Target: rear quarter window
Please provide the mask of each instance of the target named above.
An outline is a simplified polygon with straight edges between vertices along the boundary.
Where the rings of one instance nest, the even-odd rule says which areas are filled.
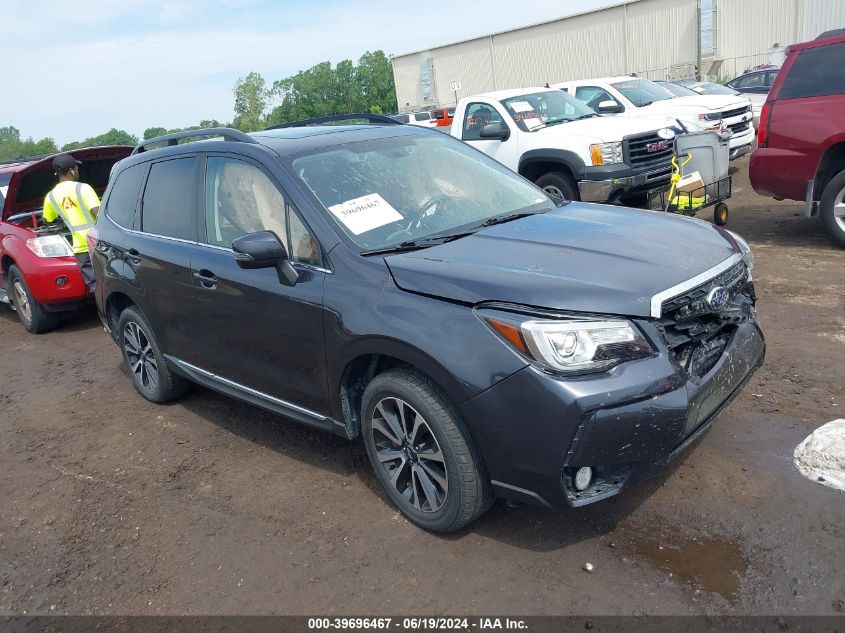
[[[197,157],[185,157],[155,163],[151,166],[142,201],[142,211],[141,230],[146,233],[192,241],[196,240],[195,220],[196,212]]]
[[[106,215],[117,224],[125,228],[134,228],[135,214],[139,195],[147,164],[138,164],[125,169],[118,174],[114,183],[104,204]]]
[[[845,43],[829,45],[801,51],[784,81],[777,99],[793,99],[832,95],[845,93]]]

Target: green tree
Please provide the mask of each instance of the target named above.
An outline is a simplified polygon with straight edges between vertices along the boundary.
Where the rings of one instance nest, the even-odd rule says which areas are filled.
[[[255,131],[264,128],[264,116],[269,102],[269,93],[264,79],[259,73],[251,72],[245,77],[238,79],[234,88],[235,102],[234,106],[235,116],[233,123],[235,127],[244,131]]]
[[[50,138],[45,138],[35,142],[31,137],[23,140],[19,130],[11,125],[5,127],[0,127],[0,161],[7,160],[13,160],[54,153],[58,151],[57,147],[54,140]]]
[[[67,151],[87,147],[107,145],[135,145],[139,142],[137,137],[123,130],[113,128],[108,131],[97,136],[86,138],[85,140],[68,143],[61,147],[62,151]]]
[[[389,61],[383,51],[367,52],[361,56],[356,66],[351,60],[343,60],[333,67],[330,62],[323,62],[289,77],[275,81],[269,94],[278,104],[271,110],[264,123],[270,125],[327,115],[363,112],[379,113],[396,111],[396,100],[392,69]]]
[[[143,140],[148,140],[152,138],[166,134],[167,132],[166,128],[162,127],[151,127],[146,129],[143,133]]]

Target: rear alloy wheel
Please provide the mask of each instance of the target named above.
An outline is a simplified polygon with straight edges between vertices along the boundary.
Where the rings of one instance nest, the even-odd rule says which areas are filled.
[[[371,465],[389,497],[405,516],[418,526],[437,532],[452,532],[473,521],[489,508],[493,500],[490,484],[479,455],[456,409],[445,394],[428,378],[411,369],[402,368],[389,370],[376,376],[366,388],[362,401],[362,435]]]
[[[9,297],[21,322],[27,331],[34,334],[40,334],[55,328],[59,322],[59,316],[46,310],[32,295],[21,272],[17,266],[13,265],[8,269],[7,280],[9,287]]]
[[[845,248],[845,170],[837,174],[826,186],[821,199],[820,210],[820,218],[826,231],[841,247]]]
[[[162,355],[149,325],[137,309],[130,306],[121,315],[117,326],[118,340],[125,362],[137,391],[148,400],[158,403],[164,403],[181,395],[186,391],[188,383],[185,379],[171,372]]]

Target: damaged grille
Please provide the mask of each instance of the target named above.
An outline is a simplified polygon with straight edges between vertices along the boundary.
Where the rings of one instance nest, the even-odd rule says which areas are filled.
[[[737,325],[753,318],[756,299],[753,286],[745,263],[740,263],[707,282],[680,295],[663,302],[661,319],[659,325],[664,337],[676,360],[692,378],[700,378],[713,368],[729,344]],[[710,291],[721,286],[727,290],[727,300],[724,306],[718,309],[712,309],[707,300]]]

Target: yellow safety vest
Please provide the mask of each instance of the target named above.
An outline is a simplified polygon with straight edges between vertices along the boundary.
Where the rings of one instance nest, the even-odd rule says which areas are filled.
[[[99,198],[91,187],[87,184],[71,181],[65,181],[57,184],[47,196],[44,203],[43,217],[45,221],[51,222],[60,217],[72,234],[72,249],[74,253],[83,253],[87,251],[86,235],[95,224],[95,220],[90,209],[100,205]]]

